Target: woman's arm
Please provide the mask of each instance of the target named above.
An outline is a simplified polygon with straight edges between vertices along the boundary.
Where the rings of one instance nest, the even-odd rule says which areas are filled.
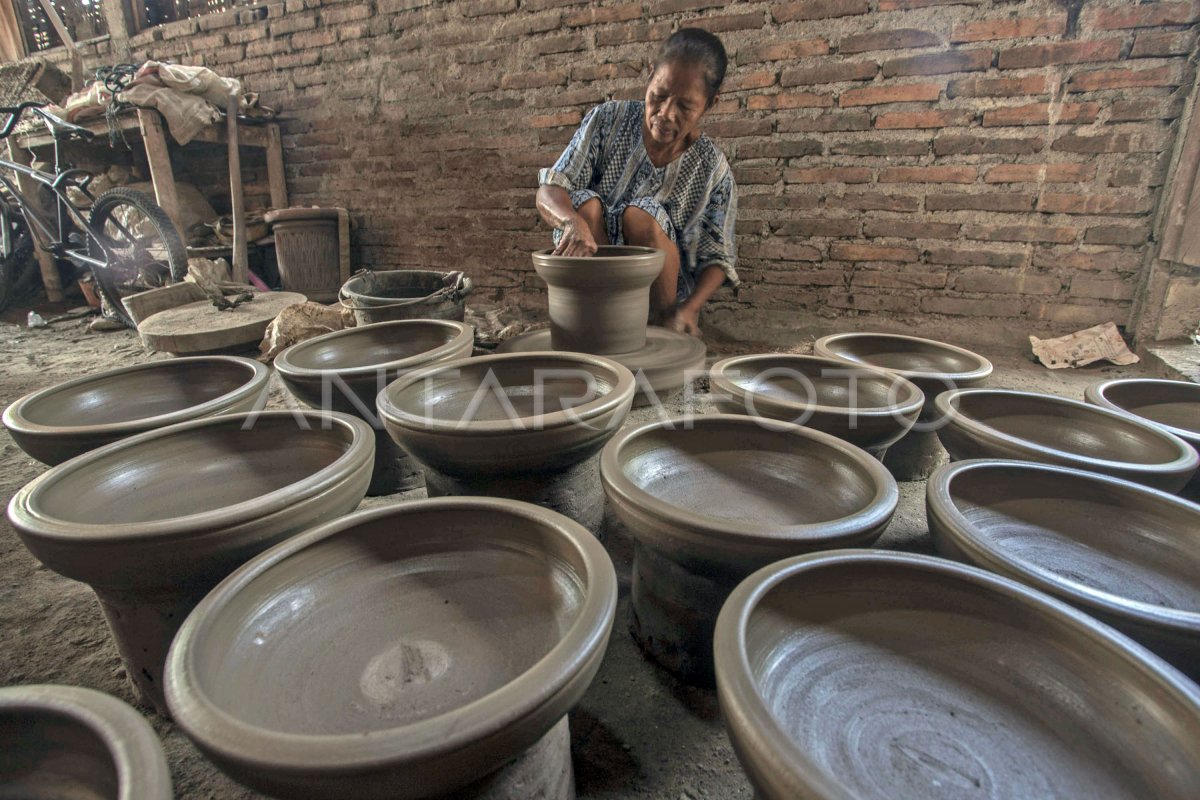
[[[563,187],[552,184],[542,184],[536,194],[536,206],[543,220],[552,227],[562,231],[562,236],[553,255],[576,256],[591,256],[597,252],[597,244],[586,222],[575,209],[572,203],[570,193]]]
[[[664,321],[665,326],[679,332],[696,336],[700,336],[699,321],[700,311],[708,300],[724,282],[726,277],[724,270],[718,265],[710,265],[699,274],[694,291],[688,298],[676,306],[674,310]]]

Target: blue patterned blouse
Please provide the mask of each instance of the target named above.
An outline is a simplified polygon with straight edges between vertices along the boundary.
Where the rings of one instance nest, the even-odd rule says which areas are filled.
[[[737,286],[735,228],[737,204],[736,186],[727,159],[713,141],[703,134],[680,156],[663,167],[655,167],[645,151],[642,134],[644,103],[640,101],[610,101],[591,109],[554,166],[539,172],[539,185],[552,184],[568,190],[575,208],[597,196],[605,208],[609,242],[622,244],[621,215],[629,205],[650,213],[680,250],[681,266],[677,296],[681,301],[693,292],[700,273],[710,266],[720,266],[730,284]],[[561,236],[561,231],[553,232],[556,245]]]

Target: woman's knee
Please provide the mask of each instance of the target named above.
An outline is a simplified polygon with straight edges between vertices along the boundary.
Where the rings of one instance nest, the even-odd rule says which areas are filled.
[[[622,213],[622,228],[625,241],[632,244],[647,244],[664,238],[668,238],[653,215],[641,208],[634,206],[628,206]]]
[[[602,201],[597,197],[592,197],[581,204],[576,210],[584,220],[591,224],[602,220],[604,216],[604,211]]]

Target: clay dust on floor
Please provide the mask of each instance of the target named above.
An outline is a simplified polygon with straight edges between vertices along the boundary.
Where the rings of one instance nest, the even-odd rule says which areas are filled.
[[[574,766],[579,798],[662,798],[666,800],[713,798],[751,798],[753,793],[738,764],[723,729],[714,692],[685,686],[641,657],[628,632],[631,540],[612,523],[605,539],[619,576],[621,593],[616,622],[603,666],[589,692],[571,716]],[[134,697],[91,589],[45,569],[27,552],[6,520],[0,523],[0,684],[58,683],[91,687],[134,703]],[[159,358],[146,353],[133,333],[89,334],[84,323],[63,323],[48,329],[28,329],[0,323],[0,407],[28,392],[78,376]],[[235,800],[261,797],[226,778],[171,724],[145,712],[165,745],[177,798]],[[1085,385],[1104,378],[1142,374],[1138,367],[1099,367],[1051,372],[1019,355],[997,357],[987,353],[997,365],[990,386],[1047,392],[1081,400]],[[922,483],[901,483],[901,503],[879,546],[930,552]],[[46,469],[24,454],[5,432],[0,434],[0,494],[6,506],[15,491]],[[679,393],[667,401],[665,414],[713,411],[701,379],[688,398]],[[424,489],[399,495],[364,500],[360,509],[423,498]],[[276,377],[272,378],[270,407],[295,407]],[[662,411],[637,408],[627,424],[649,421]],[[750,352],[744,345],[723,347],[728,352]]]

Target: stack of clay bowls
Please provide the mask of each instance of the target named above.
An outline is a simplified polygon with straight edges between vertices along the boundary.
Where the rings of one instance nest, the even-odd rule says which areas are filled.
[[[618,598],[615,573],[605,550],[587,530],[558,514],[526,503],[490,498],[440,498],[356,513],[289,539],[239,568],[203,600],[183,625],[168,658],[166,695],[175,721],[219,767],[240,782],[277,798],[539,798],[565,800],[575,797],[566,713],[583,695],[603,660]]]
[[[7,516],[28,549],[47,567],[65,576],[90,584],[100,600],[129,676],[142,698],[164,712],[162,671],[167,649],[180,623],[200,599],[229,572],[264,549],[309,526],[347,513],[361,501],[369,482],[373,460],[374,433],[364,421],[346,415],[277,411],[220,416],[182,423],[126,438],[60,464],[22,488],[11,500]]]
[[[543,352],[494,355],[437,365],[411,373],[386,387],[376,399],[380,416],[392,438],[422,465],[429,495],[484,495],[529,501],[554,509],[598,532],[603,520],[603,497],[593,456],[616,432],[629,412],[634,392],[634,378],[627,368],[607,358],[576,353]]]
[[[503,353],[570,351],[606,356],[628,368],[635,375],[637,390],[634,405],[646,405],[682,387],[687,379],[704,368],[706,348],[698,338],[657,327],[645,327],[649,312],[649,288],[662,268],[664,252],[651,248],[627,246],[602,246],[593,257],[556,256],[548,249],[532,255],[536,272],[547,282],[551,328],[522,334],[506,341],[498,350]]]
[[[862,450],[821,431],[748,416],[710,415],[651,423],[620,432],[600,455],[603,486],[618,518],[635,539],[632,592],[632,633],[646,653],[681,678],[700,684],[713,682],[713,625],[723,602],[736,584],[754,570],[788,556],[836,547],[870,545],[882,534],[900,498],[895,481],[878,461]]]
[[[879,456],[909,431],[916,422],[924,403],[923,393],[911,382],[897,375],[877,369],[849,365],[842,361],[812,356],[785,354],[761,354],[732,357],[717,362],[710,370],[710,390],[717,408],[726,413],[739,413],[798,424],[828,433]]]
[[[375,399],[381,390],[399,377],[425,366],[470,357],[473,346],[473,327],[459,322],[444,320],[404,320],[365,325],[316,337],[291,346],[275,357],[275,368],[292,394],[311,407],[353,414],[367,421],[376,430],[375,465],[368,494],[373,496],[390,494],[421,485],[420,468],[394,444],[377,417]]]
[[[817,340],[814,345],[815,355],[861,366],[880,368],[909,380],[923,392],[924,404],[919,420],[910,433],[890,447],[884,458],[884,463],[896,478],[903,481],[924,480],[946,457],[936,433],[943,423],[933,402],[937,395],[947,390],[977,386],[993,372],[992,364],[980,355],[953,345],[917,337],[882,333],[846,333],[827,336]]]
[[[1041,592],[974,568],[928,556],[845,549],[788,559],[755,572],[732,592],[716,625],[716,674],[720,706],[733,746],[759,797],[771,800],[814,798],[901,800],[974,797],[1196,798],[1200,782],[1200,689],[1171,666],[1123,635]]]
[[[1186,442],[1165,430],[1131,415],[1051,395],[1007,390],[975,389],[944,392],[934,401],[945,423],[937,433],[954,460],[985,458],[1031,461],[1088,470],[1175,492],[1182,488],[1196,471],[1200,457]]]
[[[3,413],[3,423],[22,450],[42,463],[53,466],[87,451],[127,437],[178,423],[217,415],[249,411],[262,401],[268,378],[268,368],[253,360],[231,356],[202,356],[152,362],[83,377],[31,393],[15,401]]]
[[[52,685],[26,685],[0,688],[0,797],[27,800],[61,800],[65,798],[111,798],[115,800],[169,800],[173,796],[168,765],[161,746],[152,728],[139,713],[114,697],[89,689]]]

